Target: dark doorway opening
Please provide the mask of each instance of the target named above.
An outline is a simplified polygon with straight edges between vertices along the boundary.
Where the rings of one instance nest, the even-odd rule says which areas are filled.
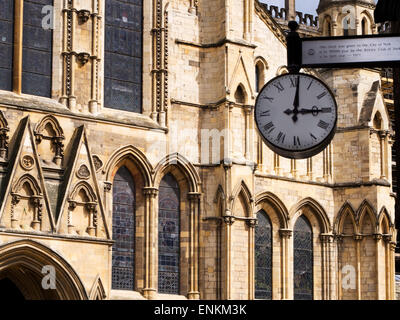
[[[0,280],[0,301],[8,300],[19,301],[25,300],[24,296],[22,294],[15,284],[9,279],[7,278],[3,278],[5,279]]]

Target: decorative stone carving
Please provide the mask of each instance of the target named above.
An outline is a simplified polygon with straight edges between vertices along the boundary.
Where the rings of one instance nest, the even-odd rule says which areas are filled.
[[[77,59],[79,63],[83,66],[89,61],[90,55],[91,54],[84,52],[80,52],[82,53],[77,54]]]
[[[292,235],[293,231],[289,229],[280,229],[279,232],[281,238],[290,238]]]
[[[94,156],[92,157],[96,172],[100,172],[98,171],[103,167],[103,163],[100,158],[100,157],[96,155],[92,155]]]
[[[29,171],[34,167],[35,161],[33,157],[29,155],[23,155],[20,161],[20,165],[21,163],[22,168],[28,171]]]
[[[249,228],[255,228],[258,224],[258,220],[256,219],[247,219],[246,222]]]
[[[104,184],[104,191],[106,192],[110,192],[112,187],[112,183],[107,181],[105,181]]]
[[[90,175],[90,172],[88,167],[84,164],[82,164],[79,168],[77,172],[76,173],[77,177],[81,179],[88,179]]]
[[[89,20],[90,16],[90,11],[88,10],[80,10],[77,12],[79,21],[82,25],[83,24],[85,23]]]
[[[235,217],[231,216],[225,216],[223,217],[225,224],[230,225],[232,225],[235,221],[236,220]]]

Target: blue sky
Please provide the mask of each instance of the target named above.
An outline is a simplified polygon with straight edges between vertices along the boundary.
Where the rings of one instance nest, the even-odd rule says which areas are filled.
[[[296,3],[296,11],[299,11],[305,13],[309,13],[315,15],[316,15],[316,11],[319,1],[320,0],[297,0]],[[276,5],[280,7],[284,7],[284,0],[260,0],[261,2],[269,4]]]

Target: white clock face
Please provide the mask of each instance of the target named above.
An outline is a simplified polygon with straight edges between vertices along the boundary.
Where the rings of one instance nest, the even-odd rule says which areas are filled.
[[[261,134],[268,146],[281,155],[292,158],[305,158],[320,152],[332,139],[336,127],[337,113],[337,107],[335,99],[327,86],[315,77],[304,74],[288,74],[272,79],[261,91],[257,99],[255,110],[255,117],[256,123]]]

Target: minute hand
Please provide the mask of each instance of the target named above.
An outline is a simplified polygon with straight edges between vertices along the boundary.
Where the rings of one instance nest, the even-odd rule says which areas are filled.
[[[313,109],[307,109],[303,108],[299,110],[299,113],[305,115],[303,114],[308,114],[310,113],[316,116],[320,113],[329,113],[333,110],[330,108],[323,108],[319,109],[316,107],[311,108]]]

